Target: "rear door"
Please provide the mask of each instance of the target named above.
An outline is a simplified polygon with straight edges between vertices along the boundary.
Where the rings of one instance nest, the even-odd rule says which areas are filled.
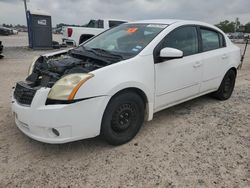
[[[203,58],[202,63],[204,70],[204,72],[202,78],[201,89],[201,93],[204,93],[208,91],[217,89],[224,75],[226,65],[228,62],[228,56],[226,50],[226,45],[224,37],[221,33],[210,28],[202,27],[200,27],[200,32],[202,51]]]

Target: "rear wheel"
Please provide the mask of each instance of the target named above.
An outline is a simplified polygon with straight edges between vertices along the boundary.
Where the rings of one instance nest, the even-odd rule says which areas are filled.
[[[144,112],[145,106],[143,101],[140,96],[135,93],[131,92],[125,92],[113,97],[109,103],[104,113],[103,120],[102,118],[101,134],[108,143],[112,145],[120,145],[125,143],[131,140],[138,132],[143,123],[144,119]]]
[[[231,69],[231,70],[228,71],[224,77],[221,84],[219,88],[216,92],[212,93],[212,96],[220,100],[226,100],[230,98],[234,89],[236,77],[236,75],[235,71]]]

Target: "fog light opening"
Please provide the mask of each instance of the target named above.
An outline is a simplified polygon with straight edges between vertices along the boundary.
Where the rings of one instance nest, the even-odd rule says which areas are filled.
[[[60,134],[58,130],[54,128],[52,128],[52,132],[57,136],[60,136]]]

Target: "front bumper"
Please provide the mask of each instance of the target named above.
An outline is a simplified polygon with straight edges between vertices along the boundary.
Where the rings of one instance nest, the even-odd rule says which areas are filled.
[[[12,110],[15,116],[15,121],[17,126],[23,133],[32,138],[39,141],[47,143],[64,143],[82,139],[94,137],[100,134],[101,122],[103,114],[110,97],[106,96],[102,96],[80,101],[75,103],[70,104],[56,105],[45,105],[50,88],[40,88],[36,93],[34,97],[30,106],[25,106],[19,103],[12,97]],[[59,133],[58,137],[53,131],[55,128]]]

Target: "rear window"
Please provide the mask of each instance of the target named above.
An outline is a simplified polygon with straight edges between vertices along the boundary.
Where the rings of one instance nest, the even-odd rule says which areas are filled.
[[[115,27],[121,24],[125,23],[127,22],[121,21],[117,21],[111,20],[113,21],[109,21],[109,26],[110,28]]]

